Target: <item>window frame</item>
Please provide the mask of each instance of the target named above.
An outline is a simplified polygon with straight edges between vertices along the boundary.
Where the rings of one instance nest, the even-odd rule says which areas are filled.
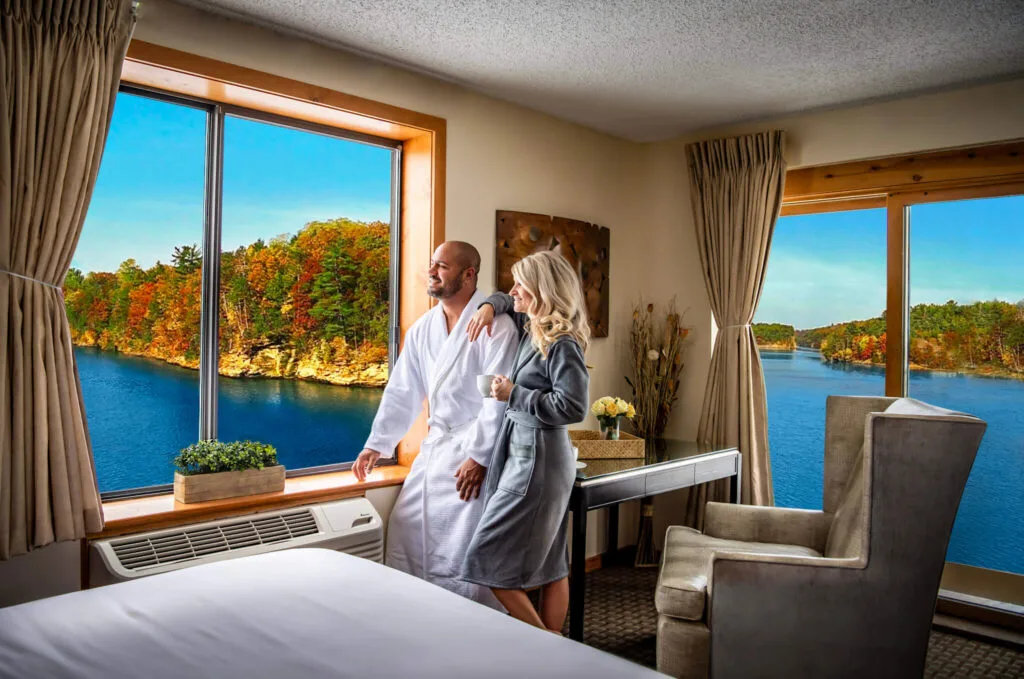
[[[899,338],[887,346],[897,349],[886,353],[885,396],[900,397],[907,395],[909,372],[908,358],[909,340],[909,209],[913,204],[1024,194],[1024,139],[997,144],[794,169],[787,172],[780,216],[885,207],[887,211],[887,338]]]
[[[389,311],[388,364],[391,369],[397,357],[401,329],[397,321],[400,316],[401,223],[400,214],[401,159],[402,145],[400,141],[290,118],[271,113],[168,92],[148,86],[142,86],[121,82],[117,93],[150,99],[202,111],[206,116],[203,246],[199,375],[199,395],[198,441],[216,439],[218,434],[219,353],[221,234],[223,195],[224,126],[227,118],[231,117],[373,146],[391,151],[390,172],[391,185],[389,214],[390,224]],[[102,502],[173,493],[173,482],[105,492],[101,493]],[[286,479],[350,470],[352,461],[286,469]],[[396,459],[381,459],[380,465],[398,464]]]

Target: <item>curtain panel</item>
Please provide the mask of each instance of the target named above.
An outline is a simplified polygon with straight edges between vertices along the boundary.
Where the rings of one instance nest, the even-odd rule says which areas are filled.
[[[767,402],[762,366],[751,324],[761,295],[773,233],[782,202],[786,167],[783,155],[785,138],[783,131],[771,131],[752,135],[700,142],[687,146],[692,209],[703,276],[718,331],[714,345],[698,431],[699,441],[738,447],[742,455],[741,501],[748,504],[773,505],[773,493],[767,431]],[[723,480],[695,487],[688,492],[685,522],[689,525],[702,527],[706,501],[729,501],[729,484]]]
[[[124,59],[136,19],[131,0],[0,0],[0,193],[0,510],[0,561],[56,541],[79,539],[103,528],[103,518],[81,392],[61,288],[80,235],[100,165]]]

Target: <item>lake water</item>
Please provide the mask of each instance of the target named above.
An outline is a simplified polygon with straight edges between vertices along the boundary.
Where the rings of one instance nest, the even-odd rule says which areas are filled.
[[[909,394],[922,401],[972,414],[986,421],[988,427],[962,499],[947,556],[949,561],[1024,574],[1024,381],[915,371],[910,375]],[[884,395],[884,369],[874,367],[824,364],[816,351],[799,350],[795,352],[762,351],[762,356],[768,397],[770,447],[776,505],[820,510],[823,472],[825,400],[828,395]]]
[[[173,477],[172,459],[179,449],[196,441],[198,434],[198,372],[154,360],[81,347],[75,348],[101,492],[170,483]],[[383,390],[337,386],[293,380],[254,378],[221,378],[219,382],[219,438],[226,441],[248,439],[270,443],[277,448],[279,461],[289,469],[353,461],[365,442]]]
[[[196,441],[198,428],[198,372],[152,360],[78,347],[76,353],[101,491],[170,483],[174,471],[170,461],[178,449]],[[1024,381],[914,372],[910,381],[911,395],[922,400],[976,415],[987,421],[988,428],[962,500],[947,560],[1024,574]],[[220,378],[219,436],[222,440],[251,439],[271,443],[278,449],[280,461],[289,469],[352,461],[364,443],[383,390],[343,387],[291,380],[265,379]],[[884,394],[884,371],[879,367],[823,365],[815,351],[762,352],[768,395],[770,444],[777,506],[821,508],[825,397],[831,394],[876,395]]]

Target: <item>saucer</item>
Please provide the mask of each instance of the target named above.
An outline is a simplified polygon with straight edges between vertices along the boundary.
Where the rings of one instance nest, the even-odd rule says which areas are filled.
[[[587,467],[587,466],[586,462],[576,461],[576,469],[582,469]]]

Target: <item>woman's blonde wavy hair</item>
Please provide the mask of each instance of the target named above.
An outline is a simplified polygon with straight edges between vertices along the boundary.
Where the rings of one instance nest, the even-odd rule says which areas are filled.
[[[577,274],[566,260],[560,255],[550,251],[543,251],[529,255],[511,266],[513,277],[534,299],[528,312],[531,317],[527,327],[534,347],[546,358],[549,347],[558,338],[566,335],[575,339],[584,351],[589,347],[590,332],[583,292]]]

